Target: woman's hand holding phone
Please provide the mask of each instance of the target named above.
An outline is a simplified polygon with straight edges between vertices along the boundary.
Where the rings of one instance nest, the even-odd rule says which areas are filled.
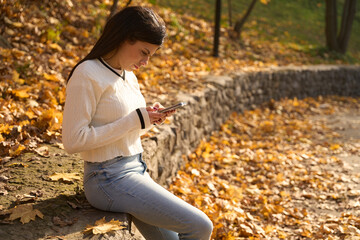
[[[183,102],[179,103],[167,108],[165,108],[158,102],[154,104],[153,107],[149,107],[147,108],[149,115],[151,124],[161,124],[165,121],[167,117],[169,117],[175,113],[177,108],[187,105]]]
[[[147,109],[149,116],[151,124],[155,125],[159,125],[163,123],[166,119],[166,118],[172,114],[174,113],[172,112],[163,113],[159,112],[159,109],[164,109],[164,107],[159,103],[155,103],[153,107],[147,107]]]
[[[154,125],[162,123],[166,118],[166,114],[163,113],[159,113],[155,107],[149,107],[145,108],[147,109],[149,115],[150,121],[150,123]]]

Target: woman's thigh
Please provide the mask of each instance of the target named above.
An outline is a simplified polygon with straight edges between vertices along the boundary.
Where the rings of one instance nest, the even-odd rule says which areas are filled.
[[[203,222],[209,221],[207,216],[201,211],[177,197],[155,182],[146,174],[145,175],[134,173],[136,174],[130,174],[117,183],[110,184],[109,189],[119,188],[114,195],[114,200],[110,209],[110,211],[121,211],[128,212],[136,218],[143,222],[180,233],[186,233],[193,230],[190,230]]]
[[[130,172],[120,178],[110,178],[107,169],[94,170],[95,174],[86,173],[92,177],[88,177],[85,186],[85,192],[89,201],[93,206],[103,210],[117,212],[126,212],[130,214],[140,222],[160,228],[171,230],[180,234],[181,239],[209,239],[212,229],[212,224],[208,217],[203,212],[180,199],[152,180],[148,174],[142,170]],[[114,172],[113,168],[110,172]]]

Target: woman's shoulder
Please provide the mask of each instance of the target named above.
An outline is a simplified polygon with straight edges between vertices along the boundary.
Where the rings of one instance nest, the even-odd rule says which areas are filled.
[[[90,60],[86,60],[82,62],[78,65],[74,71],[75,72],[79,73],[83,75],[89,75],[87,76],[95,75],[99,74],[99,71],[101,67],[99,64],[99,61],[96,59],[92,59]]]
[[[111,84],[115,79],[113,73],[104,68],[98,59],[91,59],[80,63],[75,69],[73,75],[74,78],[80,78],[82,82],[83,81],[89,81],[97,85],[104,87]]]

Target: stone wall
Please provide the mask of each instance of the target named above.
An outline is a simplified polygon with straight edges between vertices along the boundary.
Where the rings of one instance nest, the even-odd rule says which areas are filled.
[[[316,97],[322,95],[360,96],[360,66],[310,66],[308,67],[283,67],[268,69],[260,72],[238,73],[231,77],[227,76],[209,76],[206,81],[207,85],[206,90],[190,95],[179,93],[178,100],[188,102],[188,106],[178,111],[173,117],[172,124],[159,126],[160,131],[156,136],[143,140],[144,152],[144,158],[148,165],[151,176],[160,184],[167,185],[171,179],[184,163],[183,155],[187,155],[195,149],[202,139],[211,135],[212,131],[217,131],[222,123],[226,121],[232,112],[240,112],[257,106],[272,99],[277,100],[287,97],[294,98]]]

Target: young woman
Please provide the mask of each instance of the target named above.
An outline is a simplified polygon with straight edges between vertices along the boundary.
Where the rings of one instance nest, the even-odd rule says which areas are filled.
[[[213,226],[211,221],[204,213],[170,193],[151,179],[146,171],[147,167],[142,158],[142,148],[140,136],[154,124],[160,124],[175,111],[168,113],[160,113],[156,110],[162,108],[161,104],[156,104],[152,107],[146,107],[145,100],[140,91],[136,77],[132,71],[146,65],[149,59],[162,44],[166,34],[166,30],[163,20],[150,9],[142,7],[128,7],[118,13],[108,21],[101,36],[89,54],[77,64],[71,72],[68,79],[66,100],[63,118],[63,143],[66,150],[70,153],[79,152],[84,160],[84,186],[85,194],[90,204],[99,209],[107,211],[130,213],[133,217],[133,222],[146,239],[162,240],[183,239],[197,239],[206,240],[210,239]]]

